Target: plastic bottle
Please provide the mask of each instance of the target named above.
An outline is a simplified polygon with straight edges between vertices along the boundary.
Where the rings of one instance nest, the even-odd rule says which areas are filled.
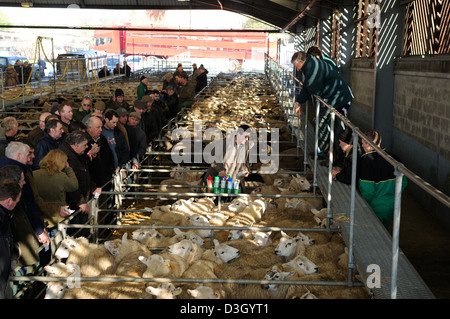
[[[222,178],[220,184],[220,193],[226,193],[227,181],[227,177],[225,176],[223,177]]]
[[[208,178],[207,185],[207,191],[208,193],[212,193],[213,191],[213,176],[209,176]]]
[[[237,178],[234,182],[233,188],[233,192],[236,194],[239,194],[240,192],[239,181]]]
[[[214,179],[213,188],[213,192],[216,193],[220,193],[220,181],[219,176],[215,176]]]
[[[233,178],[229,177],[228,180],[227,186],[227,190],[228,194],[234,193],[233,192]]]

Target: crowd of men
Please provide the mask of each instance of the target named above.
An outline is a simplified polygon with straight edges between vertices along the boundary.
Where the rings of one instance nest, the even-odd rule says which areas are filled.
[[[81,211],[71,223],[84,222],[89,212],[89,200],[97,196],[101,196],[102,190],[122,168],[137,168],[147,149],[158,137],[164,125],[184,107],[189,107],[194,101],[194,97],[206,84],[206,69],[202,66],[194,71],[189,77],[180,64],[174,74],[165,74],[162,90],[147,90],[148,79],[143,75],[136,90],[136,97],[128,97],[133,103],[128,103],[122,88],[116,88],[109,101],[95,100],[89,95],[85,95],[79,103],[69,100],[61,100],[52,104],[49,110],[44,110],[40,115],[38,125],[24,136],[18,137],[19,125],[17,119],[11,116],[3,118],[0,125],[0,188],[2,192],[0,200],[0,298],[7,296],[6,283],[11,270],[11,261],[15,262],[22,275],[35,272],[36,267],[43,267],[49,260],[49,245],[57,227],[57,222],[70,215],[71,211]],[[63,186],[62,180],[70,181],[71,188]],[[40,246],[46,246],[45,250],[38,251]],[[56,193],[61,194],[57,200],[54,198]]]

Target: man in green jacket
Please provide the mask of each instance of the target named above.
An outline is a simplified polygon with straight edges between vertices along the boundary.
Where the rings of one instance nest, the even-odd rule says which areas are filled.
[[[384,226],[388,229],[391,223],[394,211],[395,197],[396,177],[394,173],[394,167],[379,154],[375,150],[371,145],[362,140],[362,146],[365,152],[361,157],[360,166],[359,189],[362,195]],[[381,137],[378,132],[373,130],[365,133],[366,136],[373,141],[373,143],[380,147],[381,143]],[[407,179],[403,175],[402,184],[402,192],[407,185]],[[398,161],[398,156],[387,153]]]
[[[141,100],[147,90],[148,79],[144,76],[141,76],[140,81],[140,83],[137,88],[137,99],[140,100]]]

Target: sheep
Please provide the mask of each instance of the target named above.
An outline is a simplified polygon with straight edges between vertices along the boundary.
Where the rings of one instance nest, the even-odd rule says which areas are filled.
[[[305,249],[304,237],[300,236],[296,236],[292,237],[281,231],[282,236],[275,250],[275,254],[278,256],[284,256],[286,261],[290,261],[299,255],[304,255],[306,248]]]
[[[294,191],[298,193],[301,192],[307,192],[311,191],[312,187],[311,183],[310,183],[306,177],[302,175],[297,174],[293,176],[292,175],[292,180],[290,181],[290,185],[294,190]]]
[[[287,285],[273,284],[268,283],[263,285],[262,283],[261,288],[269,291],[272,299],[284,299],[291,285]],[[264,275],[264,280],[270,281],[275,280],[285,280],[295,275],[295,272],[285,272],[278,269],[278,266],[274,265],[271,269],[267,271],[265,277]]]
[[[188,269],[189,265],[186,259],[178,255],[164,251],[157,255],[163,259],[156,259],[156,257],[153,257],[150,264],[150,265],[154,265],[147,268],[142,275],[143,278],[153,278],[163,274],[165,278],[180,278],[184,272]],[[144,257],[137,257],[143,262],[145,261]],[[147,258],[147,263],[150,262]],[[150,268],[154,266],[154,268]]]
[[[44,297],[44,299],[62,299],[62,298],[66,292],[67,288],[68,288],[66,283],[64,282],[60,282],[57,281],[53,282],[47,282],[46,285],[46,293]]]
[[[67,289],[62,299],[150,299],[151,297],[145,291],[145,283],[141,282],[104,282],[100,281],[98,282],[81,282],[80,287]]]
[[[242,211],[237,214],[231,218],[227,220],[226,225],[230,226],[234,225],[237,221],[241,222],[245,225],[253,224],[260,222],[263,216],[268,204],[267,202],[261,199],[257,199],[257,200],[249,202],[249,205]]]
[[[147,266],[147,268],[144,272],[142,276],[143,278],[147,278],[164,277],[168,276],[172,273],[171,264],[171,260],[162,258],[164,257],[158,254],[154,254],[148,257],[142,256],[137,257],[143,264]]]
[[[88,277],[94,277],[106,274],[112,274],[115,267],[115,259],[107,249],[103,245],[90,243],[87,238],[83,237],[75,238],[68,237],[62,241],[60,246],[55,253],[55,258],[59,260],[67,258],[66,264],[75,264],[80,266],[80,275]]]
[[[144,290],[150,294],[156,296],[156,299],[176,299],[177,295],[181,294],[182,291],[180,287],[176,287],[171,283],[162,283],[157,286],[158,287],[149,286]]]
[[[274,247],[271,245],[264,247],[260,247],[254,240],[250,239],[240,239],[238,240],[228,241],[227,244],[232,247],[239,250],[240,258],[234,261],[230,264],[234,266],[242,266],[263,267],[267,267],[271,266],[276,263],[283,261],[281,257],[276,255],[273,253]]]
[[[261,284],[224,284],[226,295],[228,299],[284,299],[291,285],[279,284],[272,284],[268,281],[277,280],[286,280],[291,277],[295,276],[295,272],[288,272],[280,271],[276,265],[270,267],[270,269],[264,268],[250,269],[253,267],[248,267],[248,269],[234,269],[234,273],[231,278],[241,278],[244,273],[248,279],[262,279],[269,282]]]
[[[195,261],[194,261],[184,273],[183,272],[182,278],[191,278],[196,279],[194,278],[209,279],[217,279],[217,275],[215,273],[216,269],[219,265],[215,262],[210,260],[200,259]]]
[[[208,227],[210,226],[208,218],[202,215],[196,214],[194,214],[190,216],[186,216],[187,221],[193,226],[200,227]],[[211,230],[207,229],[194,229],[193,231],[203,238],[212,237]]]
[[[324,228],[326,228],[327,224],[327,208],[322,208],[320,211],[314,208],[313,208],[310,210],[313,215],[313,217],[319,227]],[[338,226],[335,222],[331,217],[330,222],[330,227],[336,227]]]
[[[240,254],[239,250],[235,248],[224,243],[220,243],[217,239],[212,240],[214,244],[214,248],[210,249],[204,251],[201,259],[204,259],[213,261],[220,265],[227,263],[237,258],[239,258]]]
[[[312,209],[322,209],[323,205],[322,201],[324,200],[321,198],[286,198],[284,208],[293,208],[300,209],[304,212],[308,212]]]
[[[273,245],[272,244],[272,241],[270,237],[270,236],[272,233],[272,231],[266,231],[268,232],[260,231],[255,231],[257,232],[253,232],[253,240],[256,244],[258,247],[262,248]]]
[[[133,238],[138,238],[137,240],[144,244],[148,248],[164,248],[179,241],[183,239],[188,239],[196,243],[201,246],[205,245],[204,244],[204,240],[199,235],[192,231],[183,232],[178,228],[174,228],[175,235],[171,237],[166,237],[164,236],[154,229],[139,229],[133,232]]]
[[[304,275],[316,273],[320,270],[319,269],[316,264],[315,264],[310,260],[306,257],[302,255],[298,255],[293,259],[286,263],[283,263],[282,266],[284,268],[292,269],[299,275]]]
[[[146,246],[136,240],[131,239],[127,239],[128,233],[124,233],[121,240],[117,239],[109,241],[104,241],[104,246],[114,257],[115,262],[118,263],[129,254],[132,252],[139,252],[144,253],[150,255],[151,253]]]
[[[187,261],[189,265],[193,263],[196,260],[200,259],[202,255],[204,250],[197,244],[196,244],[189,240],[185,239],[177,243],[171,245],[167,247],[167,252],[170,254],[177,255],[183,258]]]
[[[195,289],[187,289],[188,294],[193,298],[196,299],[220,299],[221,297],[219,292],[211,287],[203,284],[199,284]]]
[[[181,172],[181,170],[187,170],[187,168],[182,166],[178,164],[177,166],[172,169],[174,170],[170,172],[170,177],[176,180],[180,181],[184,181],[190,183],[196,182],[198,186],[200,184],[202,180],[201,178],[203,174],[203,172],[186,172],[188,171]]]
[[[70,275],[76,269],[73,269],[73,264],[68,264],[60,262],[53,263],[55,264],[45,266],[44,269],[47,273],[47,276],[54,277],[66,277]],[[71,269],[72,267],[72,271],[70,271]]]
[[[252,234],[251,230],[245,229],[231,229],[227,238],[228,241],[240,239],[244,238],[248,238],[252,236]],[[233,226],[236,227],[237,227],[241,226],[240,222],[238,219]],[[248,226],[253,226],[251,225],[245,225]]]
[[[228,206],[228,210],[237,213],[244,210],[249,204],[249,197],[247,197],[241,196],[243,197],[238,197],[232,200],[230,204]]]

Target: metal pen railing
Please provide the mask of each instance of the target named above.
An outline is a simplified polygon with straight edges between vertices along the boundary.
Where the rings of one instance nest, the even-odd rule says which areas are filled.
[[[401,163],[393,158],[372,141],[355,125],[333,107],[325,102],[320,96],[313,95],[316,105],[316,126],[314,166],[314,173],[317,169],[318,123],[319,109],[321,106],[329,109],[332,113],[330,125],[330,153],[327,203],[328,203],[328,217],[332,216],[329,207],[332,182],[331,173],[333,162],[333,154],[334,128],[335,116],[338,116],[346,126],[353,130],[353,158],[357,157],[358,138],[362,139],[368,144],[389,163],[394,167],[394,173],[396,177],[395,199],[393,220],[392,253],[392,265],[391,298],[395,299],[397,295],[397,281],[399,246],[399,235],[401,208],[401,188],[403,175],[447,207],[450,207],[450,197],[446,195],[425,181],[416,174],[408,169]],[[284,68],[267,55],[266,58],[266,73],[270,79],[274,79],[274,87],[284,92],[289,90],[279,84],[281,83],[297,83],[302,87],[303,83],[299,80],[290,72]],[[349,217],[350,221],[349,246],[349,271],[353,264],[353,244],[355,200],[356,194],[356,161],[352,161],[351,199]],[[304,119],[305,133],[308,123],[307,115]],[[284,79],[287,73],[293,81],[287,81]],[[290,109],[294,110],[294,101],[291,102]],[[305,135],[305,156],[306,159],[306,149],[307,141]]]

